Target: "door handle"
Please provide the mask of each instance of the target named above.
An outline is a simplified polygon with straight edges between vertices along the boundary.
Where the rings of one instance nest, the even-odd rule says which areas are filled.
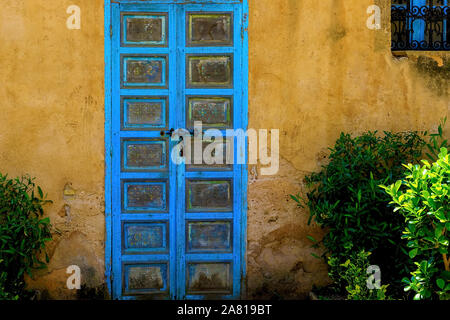
[[[160,134],[162,137],[166,136],[171,137],[172,135],[175,131],[175,129],[171,128],[170,130],[166,131],[161,131]],[[196,137],[197,135],[197,131],[193,129],[188,130],[184,129],[193,137]],[[183,138],[181,135],[180,137],[181,141]]]
[[[169,137],[171,137],[174,131],[175,131],[172,127],[170,130],[166,131],[161,131],[160,134],[163,138],[166,134]]]

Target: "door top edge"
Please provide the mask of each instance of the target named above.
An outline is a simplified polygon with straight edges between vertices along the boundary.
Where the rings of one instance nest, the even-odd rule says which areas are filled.
[[[248,0],[105,0],[105,2],[113,4],[184,4],[182,5],[191,4],[233,4],[246,3]]]

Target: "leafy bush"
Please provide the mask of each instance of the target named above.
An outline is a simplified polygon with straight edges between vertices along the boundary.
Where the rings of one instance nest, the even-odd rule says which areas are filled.
[[[337,267],[337,263],[343,271],[341,275],[342,280],[346,282],[346,289],[348,293],[347,300],[386,300],[386,290],[389,285],[384,285],[377,289],[369,289],[367,283],[368,276],[367,271],[370,265],[369,260],[370,252],[365,252],[363,249],[362,251],[355,253],[343,264],[339,264],[337,257],[330,257],[328,263],[331,267]]]
[[[411,280],[403,279],[407,285],[406,290],[412,290],[416,292],[415,299],[427,299],[431,298],[450,299],[450,260],[446,257],[449,253],[450,231],[450,203],[449,199],[450,189],[450,167],[448,149],[442,148],[437,161],[431,164],[426,160],[422,160],[423,166],[410,164],[405,166],[407,170],[404,179],[388,186],[381,186],[392,198],[392,203],[396,205],[395,211],[400,211],[406,220],[403,238],[406,239],[410,258],[415,260],[416,269],[412,274]]]
[[[10,179],[5,175],[0,174],[0,299],[26,299],[30,294],[25,288],[24,277],[25,273],[32,277],[32,269],[37,268],[45,268],[46,264],[40,260],[40,253],[45,254],[46,262],[48,262],[48,257],[45,251],[45,243],[51,240],[50,225],[49,218],[42,218],[43,214],[43,205],[52,201],[45,200],[45,197],[40,187],[35,185],[34,180],[27,176],[14,179]],[[34,192],[37,188],[37,194]]]
[[[5,288],[6,279],[7,277],[7,273],[4,271],[0,271],[0,300],[18,300],[19,298],[19,296],[18,295],[14,295],[8,292],[7,291]],[[0,265],[3,261],[4,260],[0,260]]]
[[[420,159],[425,146],[424,135],[414,132],[398,133],[384,132],[383,137],[374,132],[368,132],[356,137],[342,133],[331,151],[328,164],[322,167],[320,172],[311,174],[305,178],[309,190],[306,201],[299,196],[291,196],[302,207],[306,204],[310,212],[309,224],[313,219],[328,232],[321,241],[326,249],[323,257],[330,256],[333,262],[329,269],[329,274],[338,292],[343,292],[348,284],[342,276],[348,270],[342,265],[356,252],[372,252],[370,263],[381,267],[383,283],[391,283],[389,295],[402,296],[403,290],[393,290],[401,287],[401,279],[413,267],[406,252],[406,246],[400,241],[404,227],[404,218],[392,213],[393,209],[389,204],[390,198],[378,185],[394,183],[403,173],[402,163],[416,162]],[[321,243],[313,239],[317,245]]]

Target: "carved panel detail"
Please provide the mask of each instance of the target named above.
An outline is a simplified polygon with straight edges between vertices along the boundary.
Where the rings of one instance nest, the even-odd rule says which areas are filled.
[[[167,35],[168,27],[167,14],[122,14],[122,46],[166,46],[167,44]]]
[[[231,265],[228,263],[191,263],[187,265],[188,271],[187,292],[197,294],[206,293],[230,293],[232,289]]]
[[[188,35],[187,44],[190,46],[225,46],[232,45],[233,41],[233,31],[232,13],[189,13],[188,16],[187,37]]]
[[[124,210],[128,212],[167,212],[166,182],[124,182],[123,187],[123,202]]]
[[[227,88],[231,88],[233,83],[232,74],[232,55],[216,56],[208,56],[188,56],[187,61],[187,81],[188,87],[208,87]]]
[[[127,140],[123,140],[123,171],[147,171],[162,170],[167,168],[167,155],[166,146],[167,142],[163,140],[158,140],[131,139]]]
[[[137,252],[167,252],[167,224],[163,222],[159,223],[158,222],[144,223],[134,223],[128,222],[123,225],[124,241],[124,247],[125,251],[130,253]]]
[[[213,97],[188,97],[188,107],[187,124],[189,128],[193,127],[195,121],[201,121],[204,128],[232,128],[232,105],[231,98]]]
[[[187,228],[188,229],[187,236],[187,243],[188,251],[195,252],[207,251],[218,252],[231,251],[232,231],[231,222],[217,221],[201,221],[197,222],[189,222]]]
[[[221,181],[207,180],[188,180],[187,185],[187,206],[188,211],[222,211],[220,212],[228,211],[232,211],[232,188],[230,180]]]
[[[154,293],[163,292],[167,291],[168,269],[166,264],[140,264],[136,265],[125,265],[124,282],[124,288],[125,294],[148,293]]]
[[[123,57],[122,70],[122,87],[138,87],[147,88],[166,87],[167,65],[166,56],[129,56]]]
[[[166,119],[167,109],[166,99],[154,98],[146,98],[130,97],[122,99],[122,128],[125,129],[143,130],[162,129],[167,127]]]

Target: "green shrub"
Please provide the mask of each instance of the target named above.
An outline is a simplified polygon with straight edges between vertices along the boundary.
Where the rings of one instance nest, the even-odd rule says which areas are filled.
[[[18,295],[14,295],[6,291],[8,290],[5,289],[5,285],[7,278],[7,273],[4,271],[0,271],[0,300],[18,300],[19,298],[19,296]],[[0,266],[3,261],[4,260],[0,260]]]
[[[449,199],[450,189],[450,167],[448,149],[442,148],[437,161],[431,164],[426,160],[422,160],[423,165],[404,165],[407,169],[404,178],[389,186],[381,186],[392,199],[392,203],[396,205],[395,211],[400,211],[404,217],[406,223],[402,238],[406,239],[410,258],[414,260],[416,268],[411,274],[411,279],[404,279],[407,291],[412,290],[416,292],[415,299],[431,299],[435,298],[450,299],[450,262],[448,258],[450,237],[450,203]]]
[[[349,300],[387,300],[386,292],[388,285],[384,285],[377,289],[375,288],[369,290],[367,283],[368,278],[367,271],[370,265],[369,260],[370,252],[365,252],[363,249],[362,251],[354,253],[351,256],[345,263],[340,264],[337,257],[330,257],[328,262],[329,266],[335,269],[338,267],[343,271],[341,275],[342,280],[346,283],[346,289],[348,293],[347,298]]]
[[[24,277],[25,273],[32,277],[32,269],[39,268],[45,268],[46,264],[40,260],[40,254],[45,254],[46,263],[49,258],[45,252],[45,246],[46,242],[51,240],[50,225],[49,218],[42,218],[43,214],[43,205],[52,201],[45,200],[45,197],[40,187],[35,185],[34,180],[27,176],[14,179],[10,179],[5,175],[0,174],[0,299],[25,299],[29,297],[30,293],[25,288]]]
[[[333,262],[329,269],[329,274],[338,292],[344,292],[348,282],[341,277],[347,270],[342,265],[356,252],[372,252],[369,263],[380,266],[382,273],[382,283],[391,283],[389,295],[400,298],[403,294],[401,279],[413,267],[406,252],[406,245],[400,241],[404,227],[404,219],[398,215],[393,214],[389,196],[377,186],[394,182],[403,175],[402,163],[416,162],[420,159],[425,146],[424,135],[415,132],[397,133],[385,132],[382,137],[375,132],[368,132],[356,137],[342,133],[331,151],[328,164],[322,167],[320,172],[311,174],[305,178],[309,190],[306,201],[299,196],[291,196],[302,207],[305,203],[311,213],[308,224],[313,220],[328,231],[321,241],[326,249],[323,258],[330,256]],[[321,242],[316,242],[316,247]]]

